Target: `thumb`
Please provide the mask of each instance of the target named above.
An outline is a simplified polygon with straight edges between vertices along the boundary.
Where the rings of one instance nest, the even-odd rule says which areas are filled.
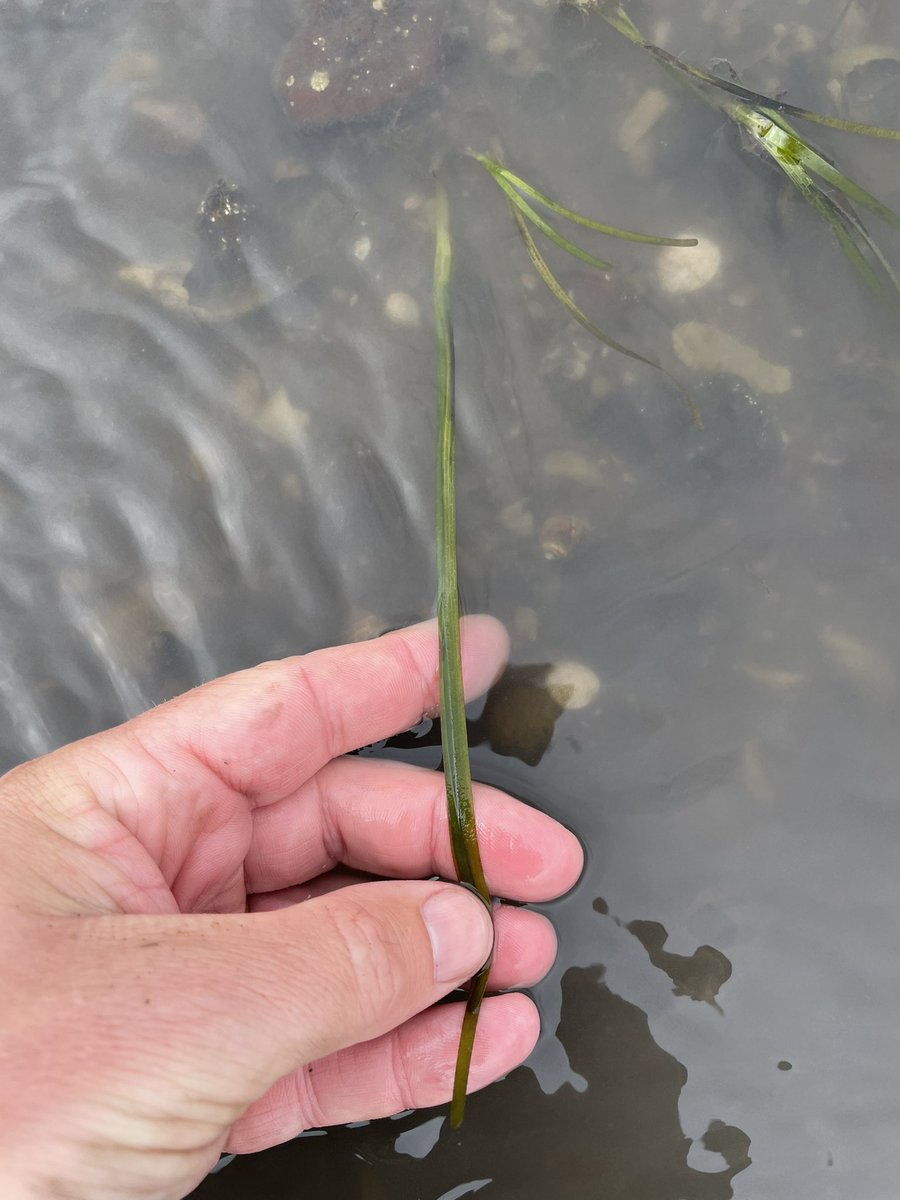
[[[202,986],[208,1006],[216,990],[223,1026],[233,1021],[261,1082],[265,1087],[297,1067],[391,1030],[431,1005],[476,973],[490,955],[493,938],[492,921],[481,899],[461,887],[443,882],[400,881],[362,884],[343,888],[283,910],[220,920],[202,955],[206,973]],[[221,1052],[223,1027],[213,1047]]]
[[[106,1148],[112,1186],[123,1177],[118,1147],[127,1155],[128,1174],[140,1173],[133,1156],[167,1161],[172,1171],[187,1172],[172,1185],[193,1186],[217,1155],[232,1124],[278,1080],[306,1064],[395,1028],[473,975],[486,960],[492,945],[491,919],[481,901],[461,887],[441,882],[398,881],[356,885],[277,911],[237,915],[113,916],[55,922],[57,936],[45,942],[47,965],[57,983],[50,998],[38,978],[29,1026],[34,1036],[20,1075],[35,1080],[35,1055],[56,1079],[51,1132],[25,1119],[28,1133],[66,1139],[72,1152],[66,1168],[77,1173],[78,1143],[90,1147],[94,1165],[98,1143]],[[100,1180],[94,1177],[92,1195],[106,1196]]]

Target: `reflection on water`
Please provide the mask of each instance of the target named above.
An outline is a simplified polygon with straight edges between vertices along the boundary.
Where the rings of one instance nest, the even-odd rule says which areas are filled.
[[[650,962],[665,973],[674,984],[673,994],[708,1003],[718,1011],[723,1012],[716,999],[721,987],[731,978],[733,967],[728,958],[720,951],[709,945],[700,946],[690,955],[681,955],[665,949],[669,934],[660,922],[636,919],[623,926],[635,936],[647,952]],[[592,902],[594,910],[605,915],[610,912],[606,901],[599,897]]]
[[[200,1188],[202,1197],[286,1199],[315,1186],[348,1197],[494,1196],[892,1198],[900,1168],[896,1022],[898,778],[900,364],[894,334],[877,320],[828,232],[800,200],[652,62],[591,19],[544,0],[461,0],[446,14],[427,83],[364,122],[299,131],[286,115],[272,75],[308,14],[349,21],[350,0],[11,0],[0,6],[0,379],[0,683],[3,766],[123,718],[218,673],[408,622],[432,610],[433,349],[430,322],[432,165],[441,160],[456,232],[461,572],[467,608],[495,612],[512,631],[514,665],[473,722],[476,774],[549,810],[580,833],[590,858],[580,889],[549,909],[562,935],[558,967],[536,991],[545,1034],[528,1067],[477,1098],[458,1137],[433,1112],[310,1138],[230,1166]],[[725,57],[752,87],[858,120],[896,124],[897,23],[889,0],[706,3],[635,0],[634,18],[656,41],[701,64]],[[607,351],[571,322],[533,275],[494,183],[463,152],[489,151],[575,209],[616,224],[701,237],[705,258],[693,273],[676,272],[670,252],[615,242],[597,249],[616,263],[608,275],[552,258],[563,282],[601,327],[685,377],[705,418],[701,433],[653,371]],[[817,129],[815,141],[890,205],[900,201],[897,149]],[[427,730],[374,751],[437,764]],[[207,219],[230,206],[242,219],[220,257]],[[591,905],[598,894],[625,920],[601,919]],[[444,8],[402,0],[403,18]]]
[[[688,957],[664,949],[669,934],[659,922],[649,921],[631,921],[626,928],[641,942],[647,952],[651,963],[667,974],[674,984],[673,995],[688,995],[691,999],[705,1001],[721,1012],[716,999],[719,989],[731,976],[732,966],[726,956],[713,947],[706,945],[699,947]]]
[[[566,710],[588,707],[601,689],[596,673],[582,664],[570,662],[510,665],[486,695],[480,715],[467,721],[467,736],[470,749],[487,744],[496,755],[515,758],[529,766],[537,766],[552,741],[557,722]],[[441,746],[441,727],[439,718],[427,719],[418,727],[387,739],[377,749],[409,751]]]
[[[358,1131],[340,1132],[267,1155],[265,1164],[240,1161],[196,1191],[196,1199],[243,1194],[253,1178],[263,1195],[292,1195],[290,1180],[296,1177],[298,1152],[302,1152],[303,1187],[316,1194],[334,1187],[335,1162],[353,1145],[356,1161],[348,1170],[346,1194],[411,1199],[426,1195],[437,1197],[462,1173],[471,1180],[488,1179],[495,1196],[535,1198],[551,1194],[569,1200],[592,1196],[638,1200],[730,1200],[733,1178],[750,1165],[750,1140],[740,1129],[712,1119],[697,1141],[703,1166],[692,1166],[693,1140],[684,1134],[679,1115],[679,1099],[688,1077],[685,1067],[653,1041],[646,1014],[610,990],[601,967],[569,969],[562,979],[563,1004],[558,1036],[579,1078],[578,1087],[567,1084],[548,1100],[533,1077],[515,1077],[497,1084],[491,1092],[471,1099],[464,1134],[451,1134],[442,1120],[413,1113],[369,1128],[361,1144]],[[423,1158],[410,1132],[418,1129],[432,1148]]]

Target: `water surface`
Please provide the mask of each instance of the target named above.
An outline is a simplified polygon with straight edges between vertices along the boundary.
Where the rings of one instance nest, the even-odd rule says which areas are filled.
[[[439,161],[450,192],[455,232],[461,560],[466,605],[507,621],[518,666],[576,660],[603,684],[588,707],[560,712],[546,753],[486,736],[474,753],[476,774],[554,813],[584,838],[589,866],[576,892],[549,908],[562,936],[559,963],[536,992],[545,1033],[529,1065],[473,1101],[463,1130],[452,1136],[440,1111],[314,1136],[232,1165],[197,1190],[202,1200],[281,1200],[326,1191],[343,1197],[442,1200],[465,1196],[716,1200],[729,1197],[894,1198],[898,1173],[897,899],[900,436],[897,340],[869,306],[824,227],[704,108],[600,22],[546,3],[461,0],[445,14],[446,66],[434,83],[368,123],[303,132],[289,122],[272,91],[272,71],[304,8],[287,0],[14,0],[0,13],[0,258],[2,759],[4,767],[122,719],[216,674],[419,619],[432,611],[433,350],[430,325],[430,170]],[[642,0],[631,15],[658,42],[700,64],[726,57],[749,84],[815,108],[895,125],[899,36],[889,3],[709,3]],[[690,295],[664,290],[657,249],[610,242],[601,249],[618,267],[608,278],[553,258],[566,284],[609,333],[661,358],[691,388],[705,419],[698,432],[674,390],[654,371],[606,351],[571,323],[534,277],[496,188],[463,151],[496,151],[537,185],[604,221],[713,240],[723,252],[720,273]],[[205,253],[196,210],[221,178],[248,204],[247,280],[182,286]],[[888,203],[900,203],[898,150],[819,130],[815,140]],[[694,370],[673,351],[671,329],[696,322],[755,351],[749,367],[733,349]],[[435,763],[428,737],[386,752]]]

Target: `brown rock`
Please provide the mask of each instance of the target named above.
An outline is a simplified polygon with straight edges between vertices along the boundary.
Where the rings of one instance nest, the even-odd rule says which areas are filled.
[[[286,115],[302,129],[315,129],[337,122],[365,119],[396,108],[416,90],[435,81],[441,66],[442,6],[429,0],[315,0],[309,4],[302,27],[286,47],[276,67],[274,80],[277,96]]]

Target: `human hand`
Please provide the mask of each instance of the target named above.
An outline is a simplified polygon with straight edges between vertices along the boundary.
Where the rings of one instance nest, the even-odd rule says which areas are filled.
[[[443,1103],[450,1097],[462,1004],[431,1006],[478,970],[491,949],[491,924],[481,902],[464,889],[425,877],[453,878],[442,775],[416,767],[343,754],[415,724],[437,701],[437,635],[432,621],[370,642],[270,663],[215,681],[122,725],[17,768],[0,782],[0,1193],[8,1200],[179,1200],[201,1180],[223,1150],[249,1153],[289,1139],[301,1130]],[[583,864],[578,840],[550,818],[489,787],[475,785],[479,838],[490,891],[518,901],[546,900],[572,887]],[[539,1020],[531,1000],[516,994],[493,997],[483,1004],[469,1087],[478,1089],[521,1062],[535,1043]],[[491,988],[519,987],[539,979],[552,964],[556,942],[550,923],[534,912],[500,907]],[[487,689],[506,656],[506,637],[498,623],[482,616],[462,624],[467,695]],[[360,871],[392,881],[358,883]]]

